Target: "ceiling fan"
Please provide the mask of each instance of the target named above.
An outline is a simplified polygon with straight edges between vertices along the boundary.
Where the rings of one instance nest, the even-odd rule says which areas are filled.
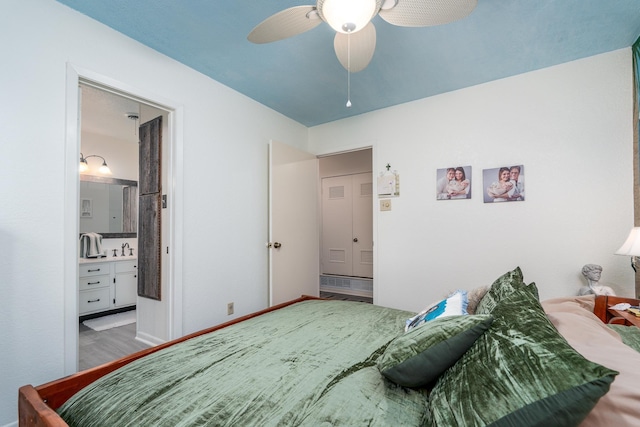
[[[327,22],[336,32],[334,40],[334,49],[339,62],[351,73],[361,71],[369,64],[374,54],[376,42],[376,30],[371,20],[376,14],[391,25],[411,27],[433,26],[451,22],[464,18],[473,11],[477,4],[477,0],[317,0],[316,5],[295,6],[281,11],[267,18],[256,26],[247,37],[250,42],[261,44],[281,40],[311,30],[323,22]]]

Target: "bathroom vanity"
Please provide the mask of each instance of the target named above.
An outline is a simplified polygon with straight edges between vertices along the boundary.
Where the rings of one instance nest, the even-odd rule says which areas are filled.
[[[137,258],[132,256],[115,258],[79,259],[79,312],[80,316],[118,309],[135,305],[137,296]]]

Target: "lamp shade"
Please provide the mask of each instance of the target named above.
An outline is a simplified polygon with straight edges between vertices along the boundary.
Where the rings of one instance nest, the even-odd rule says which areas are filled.
[[[320,0],[317,5],[321,15],[334,30],[341,33],[351,33],[359,31],[365,27],[377,12],[380,6],[378,0]]]
[[[614,253],[618,255],[633,256],[640,256],[640,227],[633,227],[630,232],[624,244]]]

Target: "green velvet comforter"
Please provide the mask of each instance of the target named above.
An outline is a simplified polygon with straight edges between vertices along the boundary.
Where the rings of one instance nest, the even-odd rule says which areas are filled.
[[[403,331],[405,321],[412,313],[360,303],[341,301],[305,301],[162,350],[130,364],[102,378],[79,392],[59,409],[59,413],[70,426],[300,426],[344,425],[355,426],[424,425],[427,421],[427,392],[402,388],[384,379],[374,364],[388,343]]]
[[[640,328],[635,327],[631,327],[623,325],[609,324],[608,326],[612,329],[619,333],[623,342],[628,346],[639,352],[640,352]]]

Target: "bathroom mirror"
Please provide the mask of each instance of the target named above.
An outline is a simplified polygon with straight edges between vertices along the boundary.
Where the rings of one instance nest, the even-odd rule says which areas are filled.
[[[87,232],[96,232],[107,238],[128,238],[137,236],[138,181],[87,175],[80,175],[79,226],[80,235]]]

